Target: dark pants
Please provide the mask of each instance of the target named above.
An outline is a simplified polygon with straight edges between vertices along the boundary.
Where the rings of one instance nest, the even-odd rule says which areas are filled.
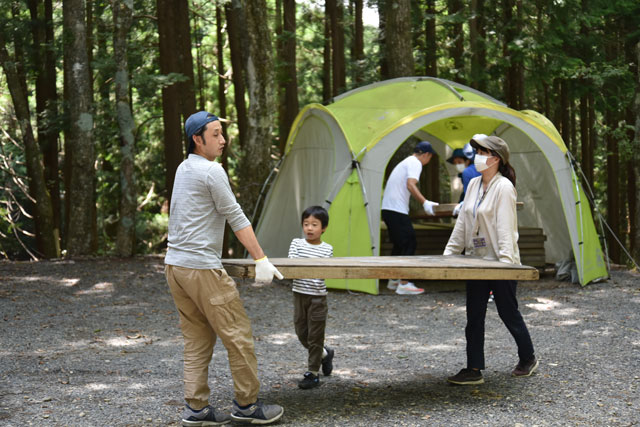
[[[326,322],[328,311],[327,296],[320,296],[310,295],[293,292],[294,298],[294,320],[295,330],[299,340],[304,347],[308,349],[309,354],[308,361],[308,370],[312,372],[318,372],[321,366],[324,343]]]
[[[395,256],[414,255],[417,246],[416,235],[409,216],[398,212],[387,210],[382,210],[381,213],[382,218],[386,225],[388,230],[388,234],[393,246],[391,255]]]
[[[486,310],[490,291],[493,291],[494,299],[499,316],[515,340],[518,350],[518,355],[521,361],[530,361],[534,356],[534,350],[530,335],[521,314],[518,309],[518,303],[516,297],[517,281],[497,281],[468,281],[466,285],[466,302],[467,324],[465,330],[467,345],[467,368],[485,369],[484,344]]]

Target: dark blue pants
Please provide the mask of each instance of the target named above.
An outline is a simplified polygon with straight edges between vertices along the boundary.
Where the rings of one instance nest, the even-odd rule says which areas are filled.
[[[416,235],[409,216],[398,212],[387,210],[381,210],[381,216],[387,227],[388,231],[388,235],[393,245],[391,255],[396,256],[409,256],[414,255],[417,245]]]
[[[521,314],[518,309],[518,303],[516,297],[517,281],[479,280],[481,281],[468,281],[466,287],[466,302],[467,324],[465,330],[467,345],[467,368],[485,369],[484,347],[485,321],[489,293],[493,290],[494,300],[499,316],[513,337],[517,345],[520,361],[530,361],[534,356],[534,350],[530,335]]]

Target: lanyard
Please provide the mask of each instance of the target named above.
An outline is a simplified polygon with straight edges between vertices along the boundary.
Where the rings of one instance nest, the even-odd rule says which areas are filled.
[[[494,177],[486,190],[482,195],[482,197],[480,197],[480,192],[482,189],[483,183],[482,185],[482,180],[481,180],[478,191],[478,196],[479,200],[476,205],[475,203],[474,206],[473,213],[473,217],[475,220],[477,211],[480,205],[495,182],[496,181],[495,177]]]

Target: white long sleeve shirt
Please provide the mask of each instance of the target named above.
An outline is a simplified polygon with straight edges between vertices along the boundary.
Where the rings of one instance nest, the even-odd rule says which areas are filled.
[[[222,269],[221,256],[223,242],[225,221],[227,221],[234,232],[249,226],[250,222],[246,217],[231,190],[227,174],[219,163],[207,159],[197,154],[190,154],[179,166],[176,173],[172,194],[168,232],[168,249],[165,258],[165,264],[195,269]]]
[[[468,187],[463,204],[453,231],[445,248],[444,255],[453,255],[460,254],[464,249],[466,254],[513,264],[521,264],[518,245],[518,231],[516,207],[517,194],[514,186],[508,179],[498,172],[488,185],[486,192],[482,186],[482,176],[472,179]],[[484,246],[473,242],[484,237]]]

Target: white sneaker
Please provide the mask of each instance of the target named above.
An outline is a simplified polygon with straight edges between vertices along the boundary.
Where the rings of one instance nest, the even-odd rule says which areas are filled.
[[[405,284],[400,283],[397,285],[396,294],[403,295],[418,295],[423,293],[425,289],[419,288],[418,288],[411,282],[409,282]]]
[[[401,280],[395,279],[389,279],[387,285],[387,289],[392,290],[396,290],[400,281]]]

